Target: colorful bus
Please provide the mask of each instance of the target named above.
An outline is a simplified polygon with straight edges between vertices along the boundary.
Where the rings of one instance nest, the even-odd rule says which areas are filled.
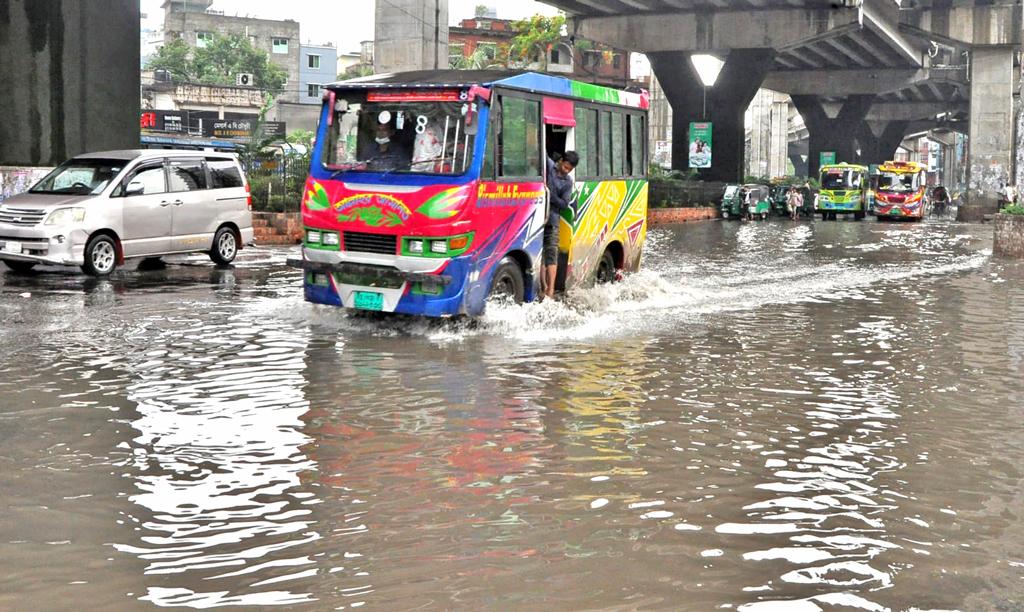
[[[921,220],[926,213],[925,178],[926,166],[917,162],[889,161],[878,167],[878,183],[875,193],[875,214],[880,219],[889,219],[904,218],[914,220]]]
[[[817,203],[818,211],[822,216],[822,220],[836,219],[837,214],[853,214],[855,219],[859,220],[864,219],[867,209],[868,168],[860,165],[841,163],[820,166],[820,186]]]
[[[519,303],[540,297],[542,234],[548,212],[546,186],[547,158],[575,149],[581,158],[574,172],[574,204],[561,216],[558,290],[614,279],[639,267],[647,226],[647,93],[628,92],[531,72],[487,71],[420,71],[368,77],[326,85],[321,118],[302,205],[305,233],[302,259],[289,260],[290,265],[304,269],[304,297],[311,302],[367,310],[432,316],[481,315],[489,298],[500,297]]]

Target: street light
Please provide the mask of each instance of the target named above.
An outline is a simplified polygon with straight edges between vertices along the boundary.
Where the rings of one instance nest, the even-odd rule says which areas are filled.
[[[706,87],[713,87],[724,65],[724,61],[712,55],[704,54],[695,54],[689,57],[703,85],[703,104],[702,119],[706,119]]]

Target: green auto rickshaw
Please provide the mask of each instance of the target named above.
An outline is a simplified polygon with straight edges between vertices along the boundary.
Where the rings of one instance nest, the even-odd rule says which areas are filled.
[[[775,184],[770,187],[770,198],[772,211],[775,215],[783,217],[788,217],[789,213],[787,201],[788,192],[791,187],[789,185]]]
[[[743,201],[740,196],[741,185],[727,185],[724,191],[720,207],[722,217],[726,219],[740,219],[743,215]]]
[[[758,219],[764,220],[768,218],[772,209],[769,186],[757,184],[745,184],[740,189],[740,198],[743,203],[744,217],[751,220]]]

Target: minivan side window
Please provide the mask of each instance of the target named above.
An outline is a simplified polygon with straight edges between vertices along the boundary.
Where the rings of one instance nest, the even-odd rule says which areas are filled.
[[[177,192],[196,191],[206,189],[206,173],[202,160],[171,160],[168,164],[169,192]]]
[[[207,165],[210,171],[211,183],[210,187],[214,189],[240,187],[243,187],[243,181],[237,166],[233,160],[218,158],[207,158]]]
[[[132,176],[124,183],[120,191],[123,195],[125,187],[133,183],[140,183],[144,186],[143,195],[159,194],[167,192],[164,172],[164,168],[162,164],[158,164],[143,167],[136,170]]]

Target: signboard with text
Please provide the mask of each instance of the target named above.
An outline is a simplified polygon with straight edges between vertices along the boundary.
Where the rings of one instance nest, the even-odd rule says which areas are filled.
[[[836,163],[836,153],[833,151],[823,151],[819,153],[819,166],[834,164]]]
[[[216,120],[208,122],[209,130],[208,136],[216,138],[248,140],[255,135],[259,138],[269,138],[284,137],[286,132],[286,124],[282,122],[263,122],[260,128],[259,134],[254,134],[258,126],[258,121],[249,119],[235,119],[233,120]]]
[[[689,168],[710,168],[712,160],[712,122],[691,122],[689,125]]]

